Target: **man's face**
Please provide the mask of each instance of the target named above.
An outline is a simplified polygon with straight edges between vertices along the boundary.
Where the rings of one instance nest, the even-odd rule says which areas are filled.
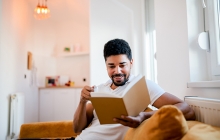
[[[107,71],[109,76],[112,80],[114,85],[113,86],[115,87],[124,85],[128,80],[128,76],[129,77],[132,66],[133,60],[130,61],[125,54],[120,54],[122,55],[114,55],[107,57],[106,62]]]

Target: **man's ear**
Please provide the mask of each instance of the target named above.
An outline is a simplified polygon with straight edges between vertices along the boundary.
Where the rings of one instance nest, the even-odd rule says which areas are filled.
[[[133,59],[130,60],[131,68],[133,65]]]

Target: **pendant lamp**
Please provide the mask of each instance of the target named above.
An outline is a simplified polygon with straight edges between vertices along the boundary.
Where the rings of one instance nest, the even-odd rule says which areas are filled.
[[[46,19],[50,17],[50,11],[47,6],[47,0],[42,0],[42,4],[40,4],[40,0],[38,0],[38,3],[34,11],[34,17],[39,20],[41,20]]]

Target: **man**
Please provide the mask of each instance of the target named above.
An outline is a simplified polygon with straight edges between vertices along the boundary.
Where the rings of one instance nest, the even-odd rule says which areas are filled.
[[[94,87],[86,86],[81,90],[81,99],[75,114],[73,124],[75,132],[81,132],[81,134],[75,138],[78,140],[93,140],[121,140],[124,136],[129,127],[137,128],[143,121],[151,117],[156,111],[146,112],[140,112],[138,116],[134,117],[128,116],[121,116],[121,118],[114,118],[113,120],[118,123],[116,124],[100,125],[100,124],[95,111],[90,101],[90,92],[94,92]],[[114,94],[121,95],[123,91],[129,83],[134,77],[130,72],[133,64],[132,53],[129,44],[125,41],[121,39],[114,39],[106,43],[104,47],[104,57],[108,74],[111,79],[105,83],[98,86],[98,91],[108,92]],[[150,96],[151,103],[154,107],[159,108],[165,105],[174,105],[178,107],[182,112],[184,116],[187,120],[194,119],[195,117],[193,110],[184,102],[173,95],[166,92],[163,89],[153,82],[147,79],[147,84]],[[90,123],[91,125],[90,127],[86,128]]]

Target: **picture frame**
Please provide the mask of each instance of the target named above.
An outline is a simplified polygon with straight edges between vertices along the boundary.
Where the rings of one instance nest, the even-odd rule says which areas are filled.
[[[59,76],[47,76],[45,79],[45,86],[48,87],[59,86]]]
[[[33,53],[29,52],[27,54],[27,69],[30,70],[32,69],[32,60],[33,62],[32,54]]]

